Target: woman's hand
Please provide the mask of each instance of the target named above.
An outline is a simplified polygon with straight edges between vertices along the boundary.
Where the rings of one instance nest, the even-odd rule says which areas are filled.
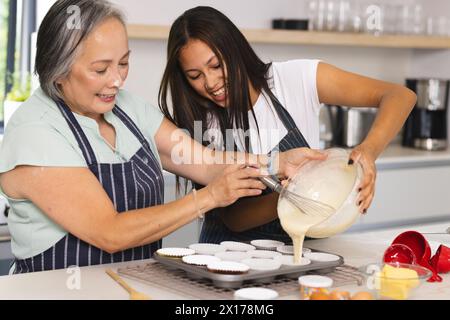
[[[228,167],[217,177],[210,183],[206,187],[210,194],[214,202],[214,207],[225,207],[231,205],[237,200],[242,197],[257,196],[267,187],[257,178],[261,176],[261,170],[255,167],[254,163],[250,168],[248,164],[240,164],[238,165],[232,165]]]
[[[366,214],[368,209],[369,208],[374,197],[376,176],[376,169],[375,162],[376,158],[370,148],[362,144],[353,149],[351,153],[349,161],[349,165],[352,165],[358,163],[362,166],[364,176],[361,183],[359,187],[358,187],[360,191],[357,200],[357,204],[359,207],[361,213]]]
[[[311,160],[322,160],[326,159],[327,155],[320,151],[308,148],[296,148],[288,151],[279,153],[278,164],[279,169],[277,172],[280,179],[284,179],[292,177],[298,170],[298,168],[304,165]],[[277,161],[277,159],[272,159],[272,161]]]

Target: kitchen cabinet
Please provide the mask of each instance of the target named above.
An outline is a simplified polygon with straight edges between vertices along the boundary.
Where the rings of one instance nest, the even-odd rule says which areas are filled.
[[[372,229],[412,223],[429,222],[450,218],[450,150],[434,152],[405,148],[398,145],[390,145],[377,161],[378,172],[376,186],[375,197],[368,215],[362,217],[350,230]]]
[[[377,178],[375,198],[367,215],[362,217],[350,230],[372,229],[412,223],[428,222],[450,218],[450,163],[446,166],[426,167],[384,170],[379,170]]]

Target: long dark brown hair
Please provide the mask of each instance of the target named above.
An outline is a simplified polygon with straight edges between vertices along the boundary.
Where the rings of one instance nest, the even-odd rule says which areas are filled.
[[[209,128],[211,116],[217,120],[224,139],[226,129],[243,129],[245,133],[249,128],[249,120],[248,113],[250,109],[256,122],[256,118],[253,112],[249,84],[258,92],[265,92],[270,98],[275,98],[269,88],[268,79],[268,73],[271,63],[264,63],[256,54],[244,36],[231,20],[219,11],[211,7],[201,6],[186,10],[173,24],[170,31],[167,49],[167,64],[163,76],[158,96],[159,106],[166,117],[177,126],[187,130],[194,138],[194,121],[202,121],[202,133]],[[181,51],[188,43],[190,39],[200,40],[210,47],[218,59],[224,73],[225,65],[227,77],[225,86],[228,99],[227,108],[220,107],[212,101],[201,96],[190,85],[181,67],[179,60]],[[244,142],[245,151],[249,151],[249,138],[246,134]],[[169,94],[172,102],[172,112],[169,104]],[[197,141],[205,145],[209,143],[205,141]]]

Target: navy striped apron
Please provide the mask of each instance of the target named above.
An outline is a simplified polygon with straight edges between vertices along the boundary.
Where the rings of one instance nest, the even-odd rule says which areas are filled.
[[[75,117],[68,107],[62,102],[56,102],[59,108],[67,122],[77,141],[90,170],[97,178],[107,193],[119,213],[127,211],[149,207],[162,204],[164,200],[164,179],[159,163],[152,151],[148,142],[133,121],[118,106],[114,107],[113,112],[137,138],[142,146],[128,162],[114,164],[108,163],[98,163],[93,150],[87,138]],[[44,252],[33,257],[22,260],[16,259],[14,274],[67,268],[71,266],[87,266],[145,259],[151,258],[153,252],[161,247],[161,240],[153,243],[129,249],[112,254],[106,252],[83,241],[69,233],[53,246]]]
[[[288,234],[284,231],[278,218],[266,224],[248,230],[243,232],[234,232],[227,228],[223,222],[218,211],[214,210],[206,215],[200,236],[200,242],[209,243],[219,243],[222,241],[241,241],[246,242],[257,239],[270,239],[284,242],[285,243],[291,243],[292,241]],[[274,107],[280,119],[287,130],[287,133],[275,148],[269,154],[275,151],[283,152],[291,149],[303,147],[309,147],[309,145],[289,113],[277,99],[271,99]],[[262,195],[267,195],[273,191],[266,189]]]

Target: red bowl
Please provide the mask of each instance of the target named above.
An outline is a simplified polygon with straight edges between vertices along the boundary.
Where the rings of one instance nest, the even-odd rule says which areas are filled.
[[[392,244],[392,245],[388,247],[384,253],[383,260],[386,263],[396,263],[415,264],[417,263],[417,259],[413,251],[407,246],[403,244]]]

